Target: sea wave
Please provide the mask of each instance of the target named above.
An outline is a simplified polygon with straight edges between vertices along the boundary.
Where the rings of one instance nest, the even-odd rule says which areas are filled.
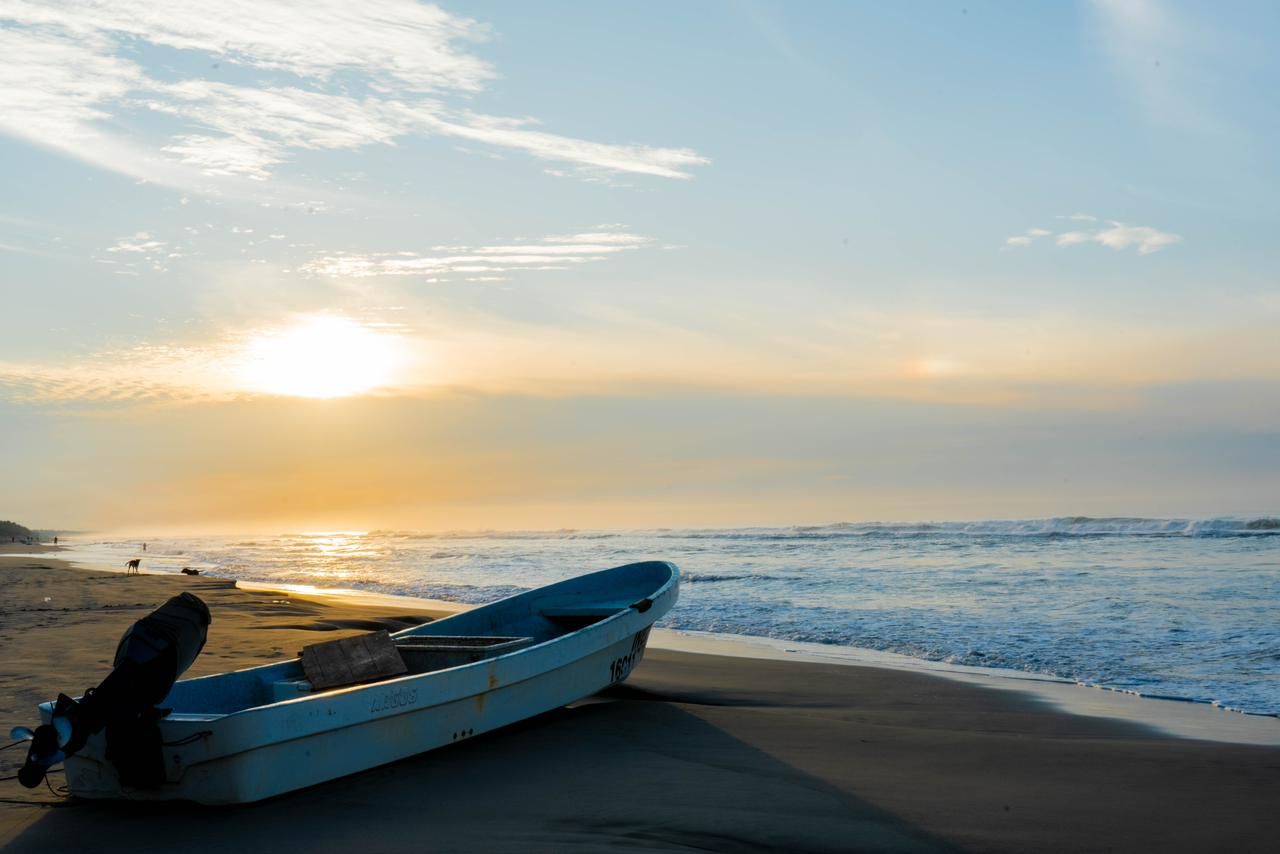
[[[748,581],[755,583],[766,581],[799,581],[797,576],[785,576],[755,573],[737,574],[723,574],[686,572],[681,575],[681,584],[700,584],[739,581]]]
[[[845,537],[948,537],[959,536],[992,537],[1146,536],[1220,537],[1280,535],[1280,517],[1216,517],[1200,519],[1177,518],[1111,517],[1072,516],[1021,520],[996,520],[949,522],[840,523],[779,528],[669,530],[652,533],[655,538],[774,541],[835,539]]]

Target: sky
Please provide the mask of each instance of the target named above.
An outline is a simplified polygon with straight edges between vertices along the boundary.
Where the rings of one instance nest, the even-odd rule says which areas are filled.
[[[1198,4],[1129,0],[1065,3],[424,3],[403,0],[181,3],[0,0],[0,517],[49,528],[125,531],[666,527],[1095,515],[1210,516],[1280,513],[1280,115],[1280,9],[1269,3]]]

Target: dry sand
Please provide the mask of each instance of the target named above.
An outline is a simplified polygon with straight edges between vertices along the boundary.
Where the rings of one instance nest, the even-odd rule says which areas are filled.
[[[1026,697],[926,675],[879,668],[772,661],[651,650],[629,681],[591,700],[468,742],[256,805],[235,808],[59,801],[48,791],[6,783],[0,808],[0,843],[8,851],[280,850],[361,852],[409,851],[713,850],[718,851],[1273,851],[1280,836],[1280,749],[1168,738],[1131,723],[1067,715]],[[128,576],[75,569],[45,554],[0,559],[0,722],[33,723],[35,703],[60,690],[76,694],[105,676],[118,636],[130,623],[179,590],[189,589],[207,600],[215,617],[207,646],[191,676],[278,660],[314,640],[382,626],[395,629],[429,614],[235,589],[229,582],[168,576]],[[0,777],[13,774],[22,758],[18,748],[0,755]]]

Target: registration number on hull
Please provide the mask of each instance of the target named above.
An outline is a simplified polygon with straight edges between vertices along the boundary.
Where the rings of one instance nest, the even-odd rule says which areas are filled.
[[[610,684],[624,680],[643,657],[650,629],[646,628],[633,637],[630,652],[626,655],[617,658],[610,662]]]

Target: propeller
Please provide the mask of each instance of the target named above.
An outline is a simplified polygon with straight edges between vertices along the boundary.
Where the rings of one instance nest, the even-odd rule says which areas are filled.
[[[60,746],[57,729],[52,725],[43,725],[34,730],[27,727],[14,727],[9,734],[17,740],[31,742],[25,763],[17,775],[20,783],[27,788],[33,788],[40,784],[49,768],[66,758]]]

